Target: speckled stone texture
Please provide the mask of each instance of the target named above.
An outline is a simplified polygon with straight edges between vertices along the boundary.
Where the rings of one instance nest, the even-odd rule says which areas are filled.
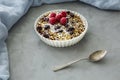
[[[7,40],[8,49],[10,62],[10,73],[11,75],[10,80],[119,80],[120,78],[120,44],[119,46],[120,38],[119,36],[120,32],[120,12],[118,11],[104,11],[87,5],[79,2],[72,2],[70,3],[55,4],[47,5],[43,5],[39,7],[35,7],[30,9],[26,15],[19,20],[9,32],[9,36]],[[73,46],[65,48],[55,48],[47,45],[42,42],[36,34],[33,27],[34,23],[34,22],[38,16],[47,11],[54,9],[60,9],[60,8],[73,10],[78,12],[84,15],[87,19],[89,24],[88,29],[88,31],[84,38],[77,44]],[[71,60],[88,56],[89,54],[98,49],[104,49],[108,50],[108,53],[105,58],[101,61],[97,63],[92,63],[88,61],[82,61],[77,63],[66,69],[57,72],[53,72],[52,70],[52,66],[62,64]]]

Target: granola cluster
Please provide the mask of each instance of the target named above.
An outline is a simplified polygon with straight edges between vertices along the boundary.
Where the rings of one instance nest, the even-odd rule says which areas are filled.
[[[81,16],[79,16],[75,14],[70,11],[61,11],[63,12],[59,11],[55,11],[53,12],[49,12],[43,15],[38,21],[36,25],[36,28],[38,32],[46,38],[53,40],[68,40],[78,36],[82,33],[85,29],[84,25],[80,17]]]

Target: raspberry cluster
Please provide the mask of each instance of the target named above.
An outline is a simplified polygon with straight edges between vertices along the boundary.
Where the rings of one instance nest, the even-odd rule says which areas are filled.
[[[65,25],[66,25],[67,21],[67,17],[66,19],[67,14],[66,11],[64,11],[60,12],[59,14],[57,14],[53,12],[50,14],[49,19],[49,23],[53,25],[58,22],[60,22],[60,24]]]

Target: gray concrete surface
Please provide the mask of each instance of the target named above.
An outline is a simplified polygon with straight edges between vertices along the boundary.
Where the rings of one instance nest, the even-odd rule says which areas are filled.
[[[10,80],[119,80],[120,78],[120,36],[119,38],[120,32],[120,12],[116,11],[105,11],[86,5],[87,4],[73,2],[73,3],[54,4],[50,5],[42,5],[41,7],[31,8],[26,15],[19,20],[9,32],[9,36],[7,40],[8,49],[10,62],[10,71],[11,77],[10,75]],[[60,8],[73,10],[78,12],[84,15],[87,19],[89,24],[89,28],[86,36],[77,44],[73,46],[65,48],[57,48],[51,47],[43,43],[36,34],[34,30],[33,29],[33,25],[36,18],[41,14],[49,10],[56,9],[60,9]],[[82,57],[80,58],[87,56],[92,52],[95,50],[99,50],[97,49],[104,49],[108,50],[108,53],[105,58],[101,61],[97,63],[92,63],[88,61],[82,61],[73,65],[67,69],[62,70],[58,72],[54,72],[51,70],[53,65],[61,64],[77,58]]]

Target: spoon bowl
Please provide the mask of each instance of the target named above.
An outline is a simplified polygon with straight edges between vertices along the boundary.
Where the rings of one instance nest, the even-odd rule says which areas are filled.
[[[100,59],[104,59],[102,58],[106,55],[107,51],[105,50],[98,50],[89,55],[89,61],[96,62],[102,60]]]

